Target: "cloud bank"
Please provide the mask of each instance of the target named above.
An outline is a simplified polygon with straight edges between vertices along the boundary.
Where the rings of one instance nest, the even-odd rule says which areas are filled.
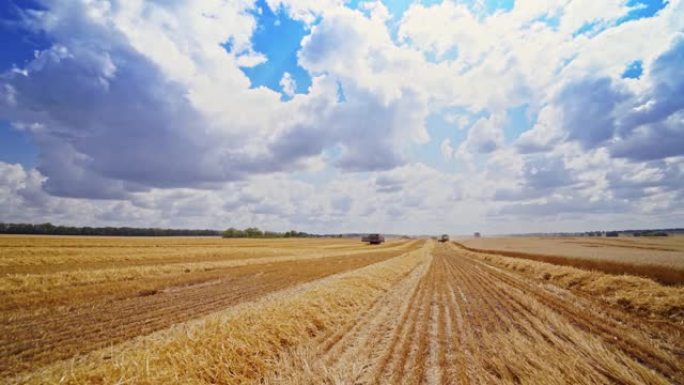
[[[276,230],[431,232],[507,232],[606,228],[678,226],[684,219],[684,4],[673,0],[649,16],[637,12],[641,2],[609,1],[516,2],[511,9],[498,9],[491,4],[448,1],[432,4],[416,2],[401,12],[380,1],[364,1],[354,6],[336,1],[95,1],[44,2],[39,8],[26,9],[14,25],[27,35],[45,35],[50,43],[23,64],[13,64],[0,75],[0,118],[28,137],[38,150],[37,166],[0,162],[0,217],[6,221],[50,221],[68,224],[215,227],[255,225]],[[275,61],[255,45],[254,36],[266,26],[262,16],[265,9],[300,24],[306,33],[297,40],[296,69]],[[267,64],[278,80],[274,87],[256,86],[247,69]],[[636,61],[642,73],[628,77],[622,74]],[[298,71],[311,78],[305,93],[297,85],[305,84]],[[531,126],[520,123],[515,111],[523,111]]]

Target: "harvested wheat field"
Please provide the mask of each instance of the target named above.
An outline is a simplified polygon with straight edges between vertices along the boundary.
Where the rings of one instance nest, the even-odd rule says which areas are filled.
[[[336,239],[252,241],[211,239],[107,239],[2,237],[2,330],[0,371],[4,383],[43,384],[581,384],[684,384],[684,288],[638,277],[610,275],[600,272],[467,250],[454,243],[438,244],[431,241],[397,241],[369,247],[357,241]],[[167,259],[154,248],[167,248]],[[119,249],[131,244],[127,253]]]
[[[595,237],[515,237],[469,238],[457,241],[471,251],[490,252],[506,256],[523,258],[602,271],[610,273],[638,275],[654,279],[666,284],[684,284],[684,235],[675,235],[667,237],[640,237],[622,236],[613,238]]]

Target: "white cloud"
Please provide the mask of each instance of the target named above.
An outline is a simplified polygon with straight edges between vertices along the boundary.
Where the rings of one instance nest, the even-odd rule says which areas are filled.
[[[123,197],[130,192],[153,187],[211,187],[217,183],[245,178],[249,175],[295,169],[318,157],[325,148],[341,145],[345,154],[334,162],[342,168],[357,171],[383,169],[400,165],[408,142],[424,143],[428,139],[423,120],[427,113],[426,96],[406,87],[387,88],[381,78],[357,79],[351,72],[329,70],[313,83],[310,95],[303,95],[294,103],[282,103],[279,94],[263,87],[251,89],[249,80],[238,67],[247,57],[258,58],[249,41],[256,26],[249,1],[225,3],[217,1],[198,4],[129,2],[116,7],[90,3],[56,4],[33,21],[34,27],[45,30],[57,43],[41,53],[23,70],[4,75],[1,112],[5,118],[21,124],[40,123],[44,129],[30,132],[41,149],[39,169],[48,177],[47,190],[56,195],[108,198]],[[329,25],[334,36],[338,28],[348,32],[358,27],[379,36],[368,51],[387,51],[387,55],[398,55],[382,21],[386,16],[381,5],[376,5],[368,17],[358,12],[334,12],[303,41],[302,57],[314,58],[308,39],[335,39],[324,34]],[[397,60],[383,54],[366,60],[384,60],[372,73],[382,73]],[[337,105],[337,80],[344,84],[348,102]],[[285,92],[292,95],[295,85],[292,76],[283,76]],[[222,45],[228,41],[232,45],[229,52]],[[307,131],[316,138],[297,135]]]
[[[445,138],[441,143],[440,146],[440,150],[442,155],[445,159],[449,159],[453,158],[455,153],[455,149],[453,147],[449,138]]]
[[[470,128],[466,139],[458,148],[458,154],[468,159],[474,155],[479,154],[489,154],[502,147],[504,140],[503,124],[506,118],[502,115],[493,115],[491,116],[478,119]]]
[[[289,97],[293,97],[295,93],[296,89],[296,83],[294,79],[289,72],[285,72],[282,77],[279,83],[282,89],[284,94]]]
[[[484,27],[465,5],[446,1],[428,7],[418,4],[413,4],[403,15],[398,34],[399,39],[417,47],[424,52],[434,53],[437,57],[441,57],[452,48],[458,47],[459,59],[466,63],[471,64],[479,59],[486,49],[492,44],[491,40],[492,36],[483,32]]]
[[[524,153],[537,152],[550,150],[565,137],[561,128],[561,113],[558,108],[552,105],[548,105],[543,107],[539,113],[537,121],[531,129],[522,133],[515,143],[518,150]]]
[[[280,7],[284,7],[292,18],[302,21],[308,24],[314,23],[317,17],[324,15],[328,11],[334,10],[340,7],[344,4],[344,0],[267,0],[267,3],[271,9],[279,9]]]
[[[313,77],[307,94],[296,94],[297,84],[288,68],[279,81],[282,93],[253,85],[241,69],[271,60],[252,46],[260,12],[252,0],[191,2],[147,2],[135,0],[112,5],[106,1],[54,2],[27,21],[33,30],[41,30],[54,44],[25,65],[0,75],[0,116],[23,130],[40,149],[37,169],[1,163],[0,207],[4,218],[27,221],[37,218],[76,223],[79,217],[93,217],[98,223],[212,227],[255,225],[323,231],[389,230],[449,232],[448,226],[470,232],[469,225],[502,230],[520,227],[506,218],[553,217],[555,213],[598,214],[608,223],[620,224],[616,211],[631,213],[645,224],[648,216],[669,210],[668,223],[681,216],[683,115],[682,54],[683,2],[673,0],[656,16],[615,25],[629,10],[627,1],[594,2],[581,0],[516,2],[511,11],[488,14],[448,1],[429,6],[414,4],[397,20],[382,2],[365,2],[355,11],[338,0],[269,0],[267,5],[305,23],[306,34],[297,53],[298,65]],[[522,105],[536,118],[532,128],[511,141],[504,134],[508,109]],[[431,143],[458,171],[445,173],[427,165],[433,160],[416,156]],[[620,79],[624,66],[641,59],[645,73],[638,79]],[[441,112],[449,127],[427,130],[428,117]],[[592,25],[590,33],[575,35],[578,29]],[[581,222],[561,217],[569,228]],[[470,124],[463,141],[454,140]],[[495,213],[498,222],[486,222]]]

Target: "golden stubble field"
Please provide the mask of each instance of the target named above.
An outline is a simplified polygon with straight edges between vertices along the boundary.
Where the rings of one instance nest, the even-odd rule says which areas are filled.
[[[459,242],[469,247],[480,249],[513,251],[540,254],[565,256],[583,259],[605,260],[639,264],[652,264],[666,267],[684,269],[684,234],[665,237],[634,237],[630,236],[610,237],[496,237],[470,238],[459,240]]]
[[[684,235],[673,235],[666,237],[634,237],[625,235],[618,237],[493,237],[459,239],[458,243],[473,251],[494,252],[503,255],[529,259],[617,274],[627,274],[645,276],[667,284],[684,284]]]
[[[608,383],[633,384],[684,384],[684,288],[634,276],[622,276],[469,250],[453,243],[439,244],[429,240],[394,241],[372,247],[350,239],[227,240],[216,238],[140,238],[0,237],[0,382],[35,384],[360,384],[585,384]]]

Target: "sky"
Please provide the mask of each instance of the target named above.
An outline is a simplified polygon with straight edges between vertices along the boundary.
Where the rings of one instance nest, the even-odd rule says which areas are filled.
[[[352,232],[486,234],[684,227],[684,0],[620,0],[484,0],[461,1],[217,0],[194,1],[9,0],[0,3],[0,221],[73,225],[196,228],[258,227],[275,231],[294,230],[322,233]]]

